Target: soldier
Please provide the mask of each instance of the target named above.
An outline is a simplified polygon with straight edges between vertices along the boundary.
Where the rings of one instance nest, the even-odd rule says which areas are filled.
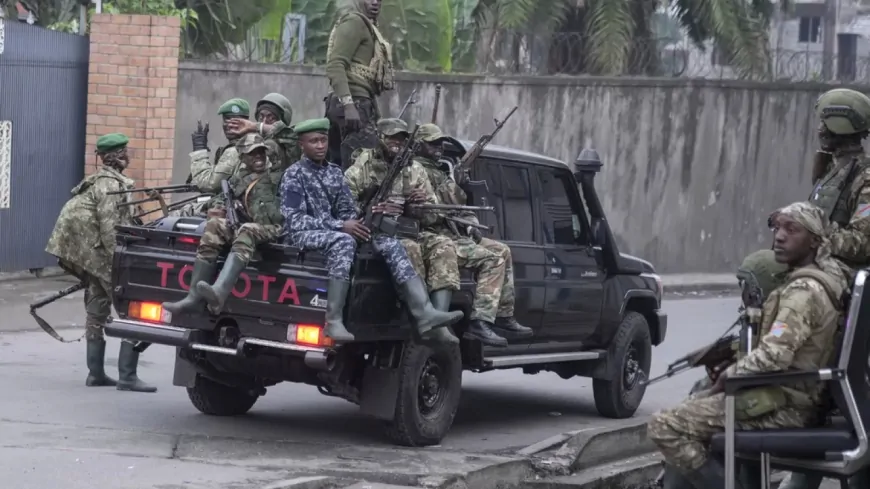
[[[271,163],[267,156],[267,147],[259,134],[247,134],[237,145],[243,166],[228,182],[237,201],[226,202],[222,194],[215,197],[209,207],[209,218],[199,245],[191,277],[191,284],[187,296],[179,302],[162,304],[164,308],[173,313],[192,310],[203,300],[207,302],[210,310],[215,314],[219,313],[238,278],[252,258],[257,246],[275,239],[281,234],[283,222],[277,195],[281,174],[269,171]],[[231,242],[231,250],[214,285],[207,284],[217,269],[216,261],[221,250]],[[228,222],[226,209],[230,205],[237,209],[241,221],[234,227]]]
[[[514,316],[514,281],[510,248],[505,244],[483,237],[478,228],[459,225],[449,220],[437,223],[436,231],[455,240],[460,267],[477,270],[478,289],[475,299],[472,325],[466,334],[491,346],[507,346],[505,337],[512,339],[530,338],[533,334],[533,330],[518,323]],[[467,197],[461,186],[469,180],[464,171],[455,178],[448,178],[449,168],[442,164],[443,145],[447,137],[435,124],[423,124],[417,132],[421,141],[418,160],[426,170],[440,204],[466,205]],[[474,212],[464,212],[459,216],[464,220],[479,224],[478,218]],[[504,278],[494,277],[497,272]]]
[[[248,119],[250,112],[250,107],[247,101],[239,98],[229,100],[219,107],[218,114],[222,117],[224,133],[229,143],[216,151],[214,163],[210,162],[208,156],[208,124],[204,127],[198,126],[197,131],[192,134],[193,151],[190,155],[191,161],[191,180],[202,192],[216,194],[221,190],[221,181],[229,178],[235,174],[239,167],[239,155],[235,145],[242,137],[236,131],[233,119]]]
[[[418,275],[427,279],[430,300],[436,309],[445,312],[449,311],[453,291],[459,290],[459,272],[455,245],[450,238],[423,230],[417,240],[400,239]],[[353,165],[345,171],[345,179],[357,208],[358,215],[364,215],[365,211],[362,207],[366,196],[376,191],[382,183],[388,169],[410,136],[406,122],[394,118],[378,120],[378,130],[382,140],[376,150],[362,149],[355,154]],[[394,181],[389,206],[382,206],[387,214],[405,214],[419,219],[421,226],[432,226],[441,219],[437,212],[423,212],[418,215],[404,207],[404,203],[436,203],[435,196],[425,171],[417,162],[411,162]],[[459,344],[459,340],[446,328],[439,328],[432,331],[429,339]]]
[[[256,122],[241,118],[230,121],[230,128],[239,134],[258,133],[264,138],[269,149],[269,157],[273,164],[273,171],[283,172],[301,158],[298,142],[298,138],[291,127],[293,111],[290,101],[282,95],[277,93],[269,93],[256,103]]]
[[[820,208],[804,202],[798,202],[776,211],[771,217],[775,235],[773,248],[776,260],[789,266],[789,275],[785,284],[770,294],[764,304],[758,346],[721,373],[712,389],[708,393],[690,398],[674,408],[659,412],[652,417],[647,428],[650,439],[658,445],[667,463],[681,470],[688,480],[697,487],[712,488],[723,487],[721,463],[707,455],[707,446],[713,434],[724,431],[724,380],[730,376],[782,371],[792,368],[811,370],[822,368],[834,353],[835,339],[841,315],[840,297],[848,284],[839,264],[831,256],[827,217]],[[779,387],[762,387],[743,393],[737,403],[737,429],[794,428],[807,426],[817,419],[824,391],[822,383],[810,382],[783,389]]]
[[[357,241],[370,241],[375,249],[385,260],[413,319],[419,335],[425,338],[430,330],[451,325],[462,319],[462,312],[445,312],[434,309],[429,299],[425,284],[410,262],[404,249],[397,240],[381,235],[373,236],[358,218],[354,203],[340,167],[326,161],[329,125],[328,119],[317,119],[299,123],[296,127],[304,157],[286,172],[281,183],[282,210],[292,245],[304,250],[317,250],[326,255],[329,275],[325,334],[337,342],[348,342],[354,339],[343,323],[343,311],[350,285],[350,270],[357,250]]]
[[[122,340],[118,359],[119,381],[109,378],[104,371],[105,343],[103,328],[111,312],[112,300],[111,271],[115,242],[115,225],[132,224],[132,206],[117,206],[128,201],[129,194],[106,195],[112,191],[133,189],[134,181],[122,174],[129,164],[127,149],[129,139],[119,132],[101,136],[96,142],[96,152],[103,165],[72,189],[72,198],[63,206],[45,250],[58,258],[60,266],[87,284],[85,293],[87,364],[89,371],[86,381],[86,386],[115,386],[120,391],[155,392],[156,388],[141,381],[137,376],[138,352],[131,341]]]
[[[331,33],[328,44],[326,72],[333,92],[326,96],[326,113],[331,122],[330,139],[330,160],[339,163],[345,170],[353,163],[352,155],[359,148],[375,149],[378,142],[376,123],[380,118],[376,97],[394,88],[394,77],[391,46],[384,38],[378,28],[377,22],[382,0],[351,0],[349,9],[340,16]]]

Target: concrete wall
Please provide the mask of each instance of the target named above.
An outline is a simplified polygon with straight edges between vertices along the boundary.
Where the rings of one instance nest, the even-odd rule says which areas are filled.
[[[813,107],[816,96],[829,87],[816,84],[754,84],[738,82],[662,79],[529,77],[506,80],[474,76],[401,75],[397,90],[380,102],[384,114],[396,114],[412,89],[419,88],[420,102],[410,116],[415,120],[429,120],[435,82],[444,85],[439,121],[445,130],[470,140],[491,129],[493,116],[502,117],[514,103],[520,108],[495,143],[543,153],[570,162],[584,146],[597,149],[606,163],[597,184],[622,250],[651,260],[662,273],[732,272],[747,253],[770,244],[765,218],[773,209],[808,196],[811,160],[816,143]],[[223,141],[216,109],[223,100],[237,96],[246,98],[253,104],[271,90],[285,94],[294,103],[294,121],[321,116],[328,84],[321,71],[270,65],[184,61],[179,68],[174,182],[182,182],[189,172],[190,135],[199,119],[211,122],[211,148]]]

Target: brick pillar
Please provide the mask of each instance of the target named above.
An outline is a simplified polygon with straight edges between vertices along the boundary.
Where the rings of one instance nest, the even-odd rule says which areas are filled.
[[[175,17],[97,14],[91,20],[86,159],[86,173],[92,173],[99,161],[94,153],[97,138],[106,133],[121,132],[130,138],[129,150],[131,165],[125,173],[136,181],[136,186],[158,186],[171,184],[176,108],[177,74],[180,38],[180,21]]]

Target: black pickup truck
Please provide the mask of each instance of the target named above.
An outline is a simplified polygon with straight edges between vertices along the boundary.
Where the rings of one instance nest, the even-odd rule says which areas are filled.
[[[173,385],[186,387],[192,404],[203,413],[221,416],[245,414],[268,387],[285,381],[311,384],[325,395],[336,396],[359,405],[362,412],[383,421],[393,443],[410,446],[436,445],[448,432],[458,408],[463,369],[475,372],[519,368],[527,375],[549,370],[568,380],[573,376],[592,377],[595,405],[602,416],[621,419],[634,415],[646,391],[641,382],[649,373],[652,346],[663,343],[668,319],[661,309],[662,284],[651,263],[619,253],[593,184],[602,165],[595,150],[583,150],[572,171],[565,163],[548,157],[489,145],[474,165],[472,179],[488,182],[486,190],[470,196],[471,204],[494,206],[497,212],[481,215],[482,223],[493,228],[490,236],[511,247],[516,290],[516,319],[535,330],[532,338],[513,342],[506,348],[492,348],[464,339],[460,345],[431,347],[414,342],[407,314],[397,297],[383,261],[360,252],[352,270],[353,280],[346,312],[346,324],[357,341],[337,347],[322,332],[325,315],[327,275],[324,256],[279,244],[266,245],[240,278],[222,313],[216,317],[205,310],[174,317],[159,304],[180,299],[188,288],[196,249],[205,224],[202,218],[168,217],[144,226],[119,226],[113,267],[114,305],[120,317],[111,319],[105,330],[109,336],[177,347]],[[474,292],[474,277],[463,271],[461,288],[453,297],[452,308],[469,314]],[[470,148],[471,142],[454,141],[446,155],[458,158]],[[465,323],[453,326],[460,339]]]

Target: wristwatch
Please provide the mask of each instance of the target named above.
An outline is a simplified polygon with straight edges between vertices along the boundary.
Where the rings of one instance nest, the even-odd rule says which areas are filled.
[[[352,105],[354,102],[352,96],[347,95],[349,96],[344,96],[339,98],[339,102],[344,106],[348,105]]]

